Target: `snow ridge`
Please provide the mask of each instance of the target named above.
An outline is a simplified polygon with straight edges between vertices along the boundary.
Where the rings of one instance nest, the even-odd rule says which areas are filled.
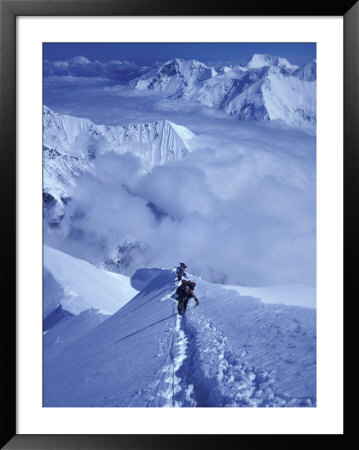
[[[177,316],[170,348],[168,360],[153,396],[146,406],[189,407],[292,407],[314,406],[315,399],[307,396],[301,397],[295,397],[281,393],[275,392],[276,370],[253,367],[246,359],[247,351],[243,351],[241,355],[235,353],[227,337],[220,332],[209,318],[201,314],[196,306],[189,306],[184,317]],[[171,294],[167,294],[161,301],[170,300],[173,304],[174,314],[177,303]]]
[[[62,320],[45,334],[44,406],[109,406],[192,407],[315,407],[315,310],[278,305],[263,305],[259,299],[240,296],[235,290],[228,290],[190,275],[197,283],[196,291],[201,305],[196,307],[190,302],[185,315],[181,318],[176,313],[177,303],[173,296],[177,286],[174,270],[162,270],[143,290],[118,311],[95,327],[81,318],[84,313],[74,317],[65,317],[63,321],[66,328],[61,335],[59,328]],[[83,322],[88,331],[74,339],[69,339],[69,325]]]
[[[56,159],[57,153],[69,155],[75,158],[82,158],[87,161],[93,161],[97,155],[110,151],[120,154],[130,152],[140,159],[144,166],[144,170],[149,170],[158,164],[162,164],[183,157],[190,148],[190,141],[195,135],[185,127],[173,123],[167,120],[156,121],[151,123],[132,124],[125,126],[115,126],[96,125],[88,119],[59,114],[44,106],[43,111],[43,129],[44,144],[47,148],[52,149],[52,157]]]

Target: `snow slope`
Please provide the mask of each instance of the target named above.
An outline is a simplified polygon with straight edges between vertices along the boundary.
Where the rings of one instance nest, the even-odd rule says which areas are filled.
[[[80,260],[58,250],[52,248],[44,245],[44,318],[48,317],[60,304],[62,309],[74,315],[77,315],[86,310],[93,309],[99,310],[101,314],[112,314],[129,301],[138,292],[130,285],[130,279],[123,275],[111,273],[101,269],[99,269],[85,261]]]
[[[302,307],[268,304],[252,297],[241,296],[236,292],[191,276],[197,283],[196,292],[200,302],[199,308],[190,302],[186,315],[181,319],[176,313],[177,302],[171,297],[176,288],[174,271],[157,269],[148,274],[149,283],[135,297],[109,318],[87,332],[71,339],[60,339],[57,343],[51,328],[44,336],[44,406],[96,406],[215,407],[288,406],[314,406],[316,402],[316,362],[315,309]],[[143,281],[146,277],[143,271],[136,275],[134,282]],[[70,319],[61,321],[68,324]]]
[[[223,285],[224,288],[236,290],[240,295],[244,295],[259,298],[265,303],[271,303],[275,304],[280,303],[288,305],[302,306],[312,308],[316,308],[316,288],[311,286],[299,285],[280,285],[257,287],[241,286]]]
[[[275,68],[271,68],[268,72],[267,76],[262,86],[262,93],[266,109],[271,120],[280,119],[293,126],[314,126],[316,122],[316,83],[305,81],[295,76],[288,76],[282,73]]]

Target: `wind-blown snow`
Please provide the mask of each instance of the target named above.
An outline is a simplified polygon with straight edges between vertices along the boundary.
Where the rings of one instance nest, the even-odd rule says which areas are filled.
[[[171,297],[176,288],[174,271],[162,270],[141,292],[112,316],[87,332],[69,340],[70,322],[73,318],[64,319],[44,335],[45,354],[44,359],[44,406],[97,406],[240,407],[263,406],[316,406],[315,309],[266,304],[252,297],[241,296],[236,292],[191,276],[197,283],[196,291],[201,306],[194,308],[193,301],[182,320],[176,313],[177,302]],[[55,340],[56,328],[60,339]],[[80,323],[87,323],[84,317]]]

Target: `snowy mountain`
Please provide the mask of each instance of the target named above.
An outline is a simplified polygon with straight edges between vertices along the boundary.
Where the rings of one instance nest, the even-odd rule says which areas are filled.
[[[225,289],[219,284],[213,284],[191,275],[197,284],[196,293],[200,302],[199,308],[190,304],[184,317],[180,318],[176,312],[177,303],[172,297],[176,287],[174,280],[175,274],[172,270],[148,269],[146,276],[143,269],[133,276],[131,282],[134,286],[149,281],[137,295],[108,319],[95,321],[90,309],[76,316],[67,316],[44,332],[44,406],[145,407],[195,407],[316,406],[315,322],[316,314],[314,309],[278,304],[265,304],[260,299],[241,295],[234,289]]]
[[[316,81],[316,61],[312,61],[307,64],[299,68],[295,71],[293,72],[293,76],[295,76],[302,80],[307,81]]]
[[[184,157],[190,150],[190,142],[194,135],[189,129],[166,120],[149,123],[131,124],[127,126],[113,127],[95,124],[88,119],[59,114],[44,106],[43,111],[43,172],[44,176],[43,185],[46,222],[56,226],[63,215],[63,207],[69,199],[69,188],[76,184],[76,178],[85,171],[96,168],[96,156],[110,152],[121,155],[128,153],[138,158],[143,173],[148,173],[157,165],[161,165]]]
[[[270,120],[280,119],[293,126],[315,126],[316,122],[316,86],[315,82],[308,82],[294,76],[288,76],[280,71],[276,68],[270,68],[261,88],[264,104],[269,116]]]
[[[176,58],[168,61],[159,68],[149,72],[138,79],[131,82],[130,85],[140,90],[149,89],[157,92],[164,93],[169,96],[180,97],[184,96],[191,97],[191,93],[194,92],[201,82],[216,75],[215,70],[198,61],[194,60],[187,61]]]
[[[299,68],[299,66],[293,65],[288,62],[288,60],[282,57],[275,56],[264,54],[254,54],[246,63],[241,66],[244,70],[259,68],[263,67],[278,66],[279,68],[286,69],[292,72],[293,71]]]
[[[188,129],[167,120],[123,126],[113,127],[95,124],[88,119],[58,114],[45,106],[43,112],[43,202],[44,228],[47,239],[50,235],[50,246],[61,248],[75,256],[86,259],[89,251],[70,252],[69,247],[75,248],[73,244],[84,236],[84,224],[81,220],[87,212],[83,207],[73,206],[73,196],[79,192],[78,185],[79,179],[96,180],[108,189],[112,180],[112,194],[119,198],[117,190],[128,190],[127,181],[138,175],[149,173],[156,165],[163,165],[183,158],[191,149],[191,141],[195,135]],[[126,272],[131,253],[142,251],[135,236],[120,235],[109,245],[107,236],[100,237],[86,234],[86,238],[91,239],[87,243],[93,250],[101,253],[101,257],[88,259],[92,264],[101,264],[110,270]],[[157,216],[161,213],[152,202],[147,202],[150,216]],[[84,189],[83,195],[91,203],[88,192],[88,184]],[[72,243],[62,247],[68,237]],[[140,201],[131,197],[126,201]],[[94,191],[99,191],[95,186],[91,185]],[[126,176],[129,171],[133,175]],[[117,208],[122,211],[123,206]],[[62,245],[57,240],[61,239]],[[99,205],[95,205],[98,211]]]
[[[131,81],[130,86],[140,90],[152,90],[172,98],[183,98],[196,101],[206,106],[222,110],[242,120],[280,119],[292,126],[314,127],[316,119],[316,92],[315,77],[316,67],[312,65],[301,68],[291,64],[284,58],[268,55],[261,55],[255,54],[245,65],[232,67],[220,66],[215,70],[208,67],[202,63],[193,60],[187,61],[176,59],[168,61],[158,69],[149,72],[141,77]],[[298,84],[298,79],[303,82]]]
[[[158,164],[163,164],[171,160],[181,158],[189,150],[190,142],[194,135],[191,131],[184,127],[165,120],[149,123],[131,124],[127,126],[120,126],[114,127],[95,124],[88,119],[58,114],[44,106],[43,115],[43,140],[45,146],[62,154],[68,154],[75,158],[82,158],[88,161],[95,159],[97,154],[112,151],[119,154],[130,152],[141,160],[145,171],[149,170]]]

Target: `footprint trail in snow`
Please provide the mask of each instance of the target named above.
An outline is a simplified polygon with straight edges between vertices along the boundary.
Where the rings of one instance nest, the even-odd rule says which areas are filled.
[[[309,398],[297,398],[275,393],[273,386],[275,379],[275,371],[253,368],[246,360],[246,350],[239,355],[233,351],[227,337],[222,334],[209,319],[204,316],[197,308],[191,305],[187,309],[186,314],[182,317],[177,315],[175,322],[168,364],[164,369],[160,386],[167,386],[167,389],[156,393],[161,399],[157,398],[157,403],[170,407],[259,407],[312,406]],[[178,305],[168,294],[162,300],[172,300],[174,304],[174,314]]]

